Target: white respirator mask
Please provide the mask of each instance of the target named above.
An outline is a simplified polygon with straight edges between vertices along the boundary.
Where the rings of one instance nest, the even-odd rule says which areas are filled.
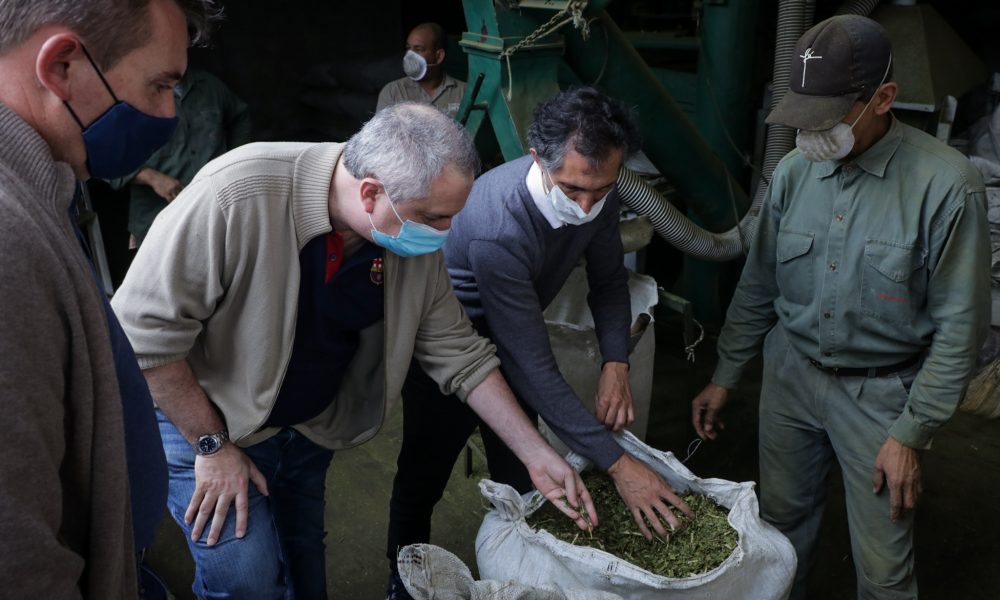
[[[891,56],[885,72],[875,92],[866,104],[862,112],[850,125],[842,122],[829,129],[818,131],[798,130],[796,138],[796,146],[806,159],[813,162],[819,162],[842,159],[850,153],[856,142],[853,132],[853,128],[865,113],[876,97],[878,90],[885,81],[892,63]]]
[[[415,81],[419,81],[425,77],[428,69],[428,64],[425,58],[412,50],[407,50],[403,58],[403,68],[406,76]]]
[[[581,225],[591,222],[599,216],[611,191],[594,204],[589,212],[585,212],[581,206],[570,198],[566,194],[552,179],[547,171],[543,171],[548,177],[551,186],[546,195],[553,208],[558,219],[566,225]]]

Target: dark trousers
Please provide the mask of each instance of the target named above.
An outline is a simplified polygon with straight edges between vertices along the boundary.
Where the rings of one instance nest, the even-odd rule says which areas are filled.
[[[525,467],[492,430],[481,421],[474,411],[456,397],[443,395],[435,382],[414,362],[411,366],[403,391],[403,440],[397,463],[390,506],[387,553],[392,571],[396,573],[396,556],[399,549],[409,544],[429,542],[433,509],[442,496],[455,462],[476,427],[480,427],[492,480],[510,485],[523,494],[534,488]],[[537,413],[521,405],[530,418],[537,423]]]

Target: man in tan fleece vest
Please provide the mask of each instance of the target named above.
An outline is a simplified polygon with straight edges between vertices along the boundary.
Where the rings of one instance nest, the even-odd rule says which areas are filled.
[[[500,372],[495,346],[477,334],[456,298],[439,248],[456,213],[463,208],[479,163],[471,139],[461,126],[433,107],[405,102],[381,111],[345,144],[263,143],[245,145],[212,161],[156,219],[113,303],[134,348],[159,408],[160,430],[170,469],[169,510],[186,534],[196,565],[194,588],[200,597],[267,598],[326,598],[324,503],[326,471],[335,451],[365,442],[378,432],[390,402],[397,401],[412,358],[448,393],[458,395],[495,431],[527,467],[535,486],[585,528],[587,523],[568,505],[593,507],[578,475],[543,440],[518,405]]]

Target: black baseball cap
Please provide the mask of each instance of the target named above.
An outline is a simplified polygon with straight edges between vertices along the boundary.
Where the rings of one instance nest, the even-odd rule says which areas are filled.
[[[870,18],[854,15],[840,15],[825,20],[808,30],[798,41],[792,63],[789,89],[779,104],[765,120],[770,124],[779,124],[798,129],[813,131],[829,129],[842,120],[857,100],[868,100],[882,82],[889,79],[891,60],[891,44],[883,27]]]

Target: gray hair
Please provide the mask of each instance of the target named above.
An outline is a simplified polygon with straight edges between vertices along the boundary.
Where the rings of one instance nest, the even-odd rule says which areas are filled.
[[[124,56],[144,44],[150,35],[149,0],[0,0],[0,57],[16,48],[42,27],[55,24],[65,26],[79,35],[97,64],[104,70],[110,69]],[[186,16],[192,42],[203,43],[208,33],[210,23],[222,14],[213,0],[174,0]]]
[[[398,204],[411,200],[428,197],[432,182],[449,166],[461,174],[473,177],[478,173],[479,161],[474,145],[467,131],[453,119],[432,106],[411,102],[404,102],[383,109],[364,125],[362,129],[348,140],[343,152],[344,166],[351,175],[358,179],[369,177],[379,180],[394,203]]]

